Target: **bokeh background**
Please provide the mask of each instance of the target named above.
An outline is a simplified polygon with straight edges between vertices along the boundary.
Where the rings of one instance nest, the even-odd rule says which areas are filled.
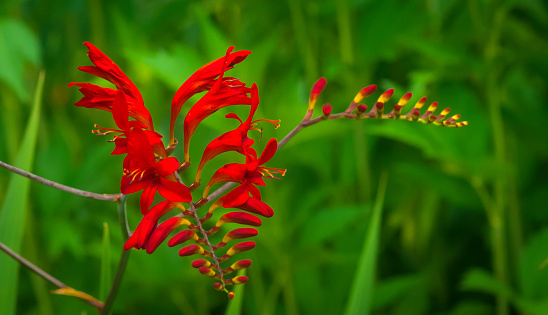
[[[369,1],[365,0],[213,1],[28,1],[6,0],[0,3],[0,160],[15,163],[29,115],[39,70],[45,70],[46,78],[32,172],[63,184],[103,194],[118,192],[122,159],[109,155],[113,145],[91,134],[94,122],[104,127],[115,126],[109,113],[72,106],[80,97],[76,88],[67,88],[68,82],[106,83],[77,70],[77,66],[90,64],[82,42],[91,41],[113,59],[138,86],[160,132],[167,136],[171,98],[179,85],[203,64],[223,55],[229,45],[254,52],[228,74],[259,85],[261,106],[256,118],[282,119],[282,126],[275,131],[265,124],[263,139],[282,138],[304,117],[311,85],[322,75],[330,82],[318,102],[332,104],[335,112],[343,111],[360,88],[375,83],[382,89],[395,88],[395,99],[410,91],[414,93],[413,103],[424,95],[471,123],[466,128],[452,129],[401,121],[329,121],[301,131],[269,164],[289,169],[282,181],[269,181],[262,194],[275,211],[275,217],[263,221],[256,248],[240,257],[253,259],[243,297],[242,314],[340,314],[346,309],[368,230],[381,172],[386,172],[388,181],[379,233],[372,293],[362,298],[371,300],[372,314],[548,314],[548,211],[547,158],[548,4],[543,0],[483,0]],[[98,296],[104,222],[109,225],[111,266],[114,271],[123,245],[113,203],[84,199],[31,182],[24,224],[12,228],[22,231],[22,246],[15,250],[72,287]],[[178,256],[176,250],[163,245],[152,255],[134,250],[113,312],[117,314],[219,314],[226,310],[227,296],[212,289],[212,281],[190,267],[191,258]],[[92,314],[96,311],[76,299],[49,294],[53,287],[21,268],[17,285],[3,288],[17,291],[17,314]],[[212,138],[234,126],[220,112],[206,119],[192,140],[193,160]],[[129,221],[133,228],[138,224],[138,197],[129,197]],[[5,201],[10,174],[0,169],[0,205]],[[235,157],[227,154],[211,162],[205,178],[219,166]],[[365,103],[371,105],[378,93]],[[181,157],[181,147],[174,154]]]

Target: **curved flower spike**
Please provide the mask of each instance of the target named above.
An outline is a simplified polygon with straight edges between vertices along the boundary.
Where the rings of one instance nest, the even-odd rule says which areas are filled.
[[[175,139],[174,134],[175,121],[179,114],[184,103],[192,96],[196,94],[210,89],[215,84],[215,79],[225,71],[232,69],[234,65],[243,61],[251,52],[244,50],[231,53],[234,48],[232,45],[227,51],[226,56],[217,59],[205,65],[196,71],[190,78],[186,80],[178,90],[173,98],[171,108],[170,135],[170,145],[174,144]],[[235,86],[244,84],[233,78],[223,78],[224,84]]]
[[[153,130],[152,117],[144,105],[142,97],[138,89],[133,83],[115,63],[100,50],[89,42],[83,43],[88,49],[88,55],[94,66],[82,66],[77,68],[82,71],[104,79],[115,85],[119,90],[123,91],[128,98],[130,116],[145,125],[149,130]],[[96,108],[108,111],[112,111],[112,103],[116,94],[114,89],[100,87],[96,85],[87,83],[70,83],[69,87],[74,85],[80,87],[80,92],[85,96],[78,102],[74,104],[77,106],[82,106],[90,108]]]
[[[439,115],[433,115],[438,106],[437,102],[432,103],[425,112],[421,115],[420,111],[427,101],[426,97],[421,98],[406,115],[402,115],[401,110],[409,101],[412,95],[411,93],[406,93],[398,102],[389,114],[384,114],[385,104],[394,95],[394,90],[390,89],[381,94],[377,101],[368,113],[363,114],[368,107],[362,104],[358,105],[357,102],[370,95],[375,91],[376,86],[372,85],[361,90],[356,96],[354,100],[346,111],[347,114],[356,109],[356,118],[390,119],[405,119],[411,121],[418,121],[427,124],[433,124],[438,126],[455,127],[462,127],[468,125],[467,121],[461,122],[457,122],[461,115],[453,115],[449,120],[444,120],[450,110],[449,108],[444,109]]]

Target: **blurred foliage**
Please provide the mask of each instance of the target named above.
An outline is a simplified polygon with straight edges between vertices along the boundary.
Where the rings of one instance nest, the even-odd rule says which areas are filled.
[[[359,89],[374,82],[384,89],[396,87],[395,99],[412,90],[415,102],[423,94],[458,113],[471,124],[463,129],[451,129],[392,121],[333,121],[303,130],[269,164],[289,169],[283,181],[269,182],[263,196],[277,214],[262,225],[255,249],[248,254],[253,261],[242,304],[242,314],[338,314],[345,310],[371,215],[372,201],[381,171],[389,173],[380,233],[372,314],[505,314],[503,303],[508,300],[511,313],[548,314],[547,267],[548,218],[547,195],[548,144],[544,118],[548,113],[548,39],[548,5],[542,0],[406,1],[402,0],[238,1],[29,1],[8,0],[0,2],[0,159],[13,164],[22,142],[39,70],[47,71],[34,173],[63,184],[95,192],[118,192],[122,158],[109,155],[112,145],[89,133],[94,124],[113,126],[109,113],[72,106],[80,97],[76,88],[66,88],[69,82],[105,83],[75,69],[90,64],[81,42],[90,41],[112,58],[139,88],[160,132],[167,136],[171,97],[183,81],[205,63],[224,54],[229,44],[254,53],[229,74],[258,84],[262,103],[256,118],[282,119],[282,126],[275,131],[266,125],[263,139],[285,136],[304,116],[310,87],[322,75],[330,82],[318,102],[331,102],[335,111],[343,111]],[[116,228],[116,205],[75,197],[32,182],[22,254],[72,287],[99,296],[103,223]],[[113,312],[123,314],[216,314],[226,310],[226,296],[213,290],[211,282],[189,266],[192,259],[179,257],[174,249],[162,245],[152,256],[140,251],[133,253]],[[18,289],[18,314],[92,314],[94,310],[77,300],[62,296],[44,295],[43,285],[22,269]],[[205,120],[191,141],[194,160],[212,138],[233,126],[221,113]],[[112,227],[109,249],[114,271],[122,246],[121,233]],[[0,202],[5,201],[10,174],[0,170]],[[138,224],[137,198],[132,197],[129,217],[132,228]],[[228,159],[221,156],[212,162],[205,178]]]

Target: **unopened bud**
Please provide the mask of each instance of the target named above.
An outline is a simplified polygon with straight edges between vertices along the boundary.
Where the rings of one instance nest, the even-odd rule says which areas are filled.
[[[375,85],[371,85],[362,89],[355,97],[353,101],[353,102],[357,104],[366,97],[367,97],[374,93],[377,88],[377,86]]]
[[[309,100],[309,105],[308,109],[309,111],[313,110],[316,102],[320,94],[326,86],[327,82],[327,80],[323,77],[321,77],[313,86],[311,92]]]
[[[379,97],[379,98],[377,102],[385,103],[391,98],[394,93],[394,89],[390,89],[386,91]]]
[[[323,117],[324,119],[328,118],[331,113],[332,109],[332,105],[328,103],[327,103],[322,106],[322,109],[324,117]]]
[[[367,110],[367,106],[363,104],[359,104],[356,110],[357,115],[361,115],[362,114]]]

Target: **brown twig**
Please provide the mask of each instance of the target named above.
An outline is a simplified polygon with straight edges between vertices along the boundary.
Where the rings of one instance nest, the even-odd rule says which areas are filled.
[[[12,172],[40,183],[53,188],[73,194],[85,197],[99,200],[112,201],[117,201],[121,196],[121,194],[99,194],[81,190],[57,183],[52,181],[28,172],[8,164],[0,160],[0,166]]]
[[[97,299],[83,292],[75,290],[44,271],[21,256],[13,251],[11,249],[1,242],[0,243],[0,249],[13,259],[27,268],[36,274],[54,285],[60,289],[51,292],[53,293],[73,296],[78,298],[90,305],[96,309],[100,312],[103,308],[103,303]]]

